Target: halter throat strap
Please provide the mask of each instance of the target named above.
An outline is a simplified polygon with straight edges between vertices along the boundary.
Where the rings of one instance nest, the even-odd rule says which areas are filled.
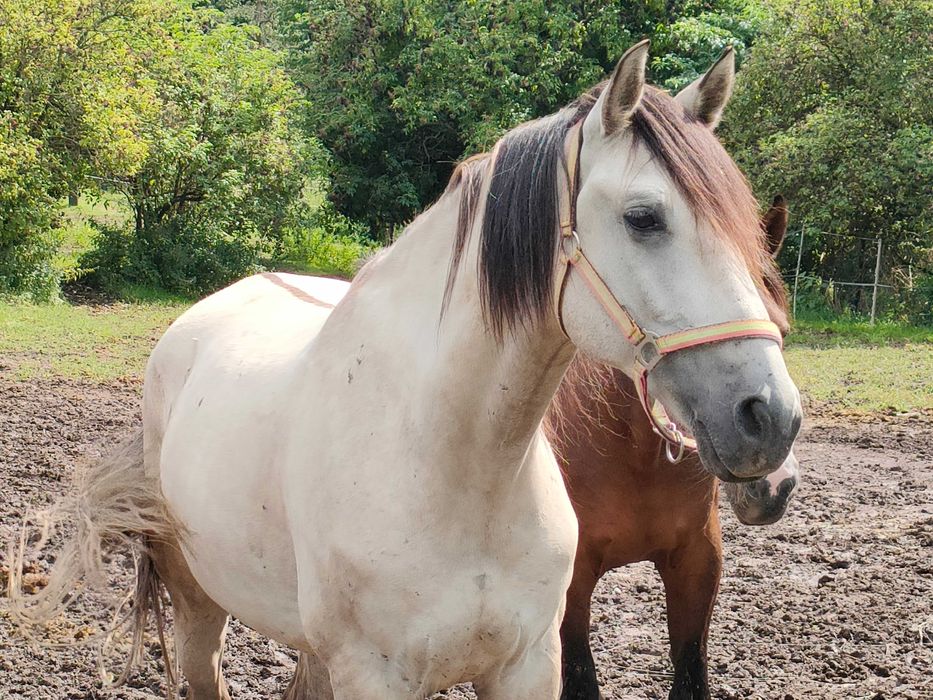
[[[567,187],[562,188],[560,199],[560,225],[559,260],[554,292],[555,314],[562,331],[567,335],[562,316],[563,295],[570,272],[575,269],[590,292],[596,299],[625,338],[634,348],[636,366],[639,376],[636,387],[640,402],[652,424],[654,431],[664,439],[667,458],[672,462],[679,462],[687,450],[696,450],[697,446],[695,440],[685,435],[669,417],[663,406],[650,398],[648,390],[648,375],[667,354],[693,347],[736,339],[753,338],[769,339],[782,346],[783,339],[779,328],[768,319],[742,319],[688,329],[660,336],[643,329],[628,310],[616,297],[583,252],[577,232],[577,198],[579,190],[579,162],[583,144],[583,118],[569,129],[566,142]]]

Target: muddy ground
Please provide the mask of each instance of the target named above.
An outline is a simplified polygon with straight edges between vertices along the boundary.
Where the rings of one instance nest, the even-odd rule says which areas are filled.
[[[813,410],[798,448],[805,482],[784,521],[768,528],[745,528],[724,508],[726,564],[717,611],[713,621],[710,664],[714,698],[731,699],[933,698],[933,415],[883,416],[856,420]],[[138,385],[99,386],[67,381],[13,382],[0,377],[0,535],[5,540],[27,508],[45,504],[63,491],[75,462],[93,455],[137,424]],[[663,596],[659,580],[647,564],[607,574],[597,592],[592,637],[606,698],[666,698],[671,668],[666,656]],[[161,693],[162,667],[155,651],[124,689],[101,692],[91,648],[33,649],[12,634],[0,597],[0,699],[153,698]],[[294,663],[292,652],[233,622],[224,666],[234,699],[276,698],[284,688]],[[73,622],[63,623],[57,633],[64,637],[83,635],[81,620],[102,617],[92,602],[80,605]],[[452,690],[447,698],[472,698],[467,690]]]

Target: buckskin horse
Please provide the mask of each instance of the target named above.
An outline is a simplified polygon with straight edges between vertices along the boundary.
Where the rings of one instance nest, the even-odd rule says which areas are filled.
[[[76,533],[56,559],[49,585],[27,603],[17,589],[27,539],[23,538],[10,566],[11,611],[26,627],[58,612],[79,580],[100,581],[106,552],[128,548],[138,554],[136,630],[166,587],[173,604],[177,655],[193,700],[227,699],[221,659],[229,613],[261,633],[311,655],[327,670],[335,700],[410,700],[470,680],[483,700],[546,700],[560,697],[560,628],[577,540],[576,520],[554,456],[540,426],[576,350],[626,372],[662,418],[653,419],[666,439],[680,445],[692,434],[704,467],[726,481],[759,478],[780,468],[792,448],[802,417],[799,395],[787,372],[765,282],[766,257],[756,236],[757,206],[748,184],[711,131],[731,93],[735,64],[730,51],[678,101],[645,83],[647,41],[625,53],[609,80],[557,113],[510,130],[487,157],[474,158],[456,172],[446,193],[411,224],[395,244],[365,267],[350,286],[326,279],[266,274],[242,280],[191,307],[163,335],[149,359],[143,391],[143,428],[117,455],[88,470],[64,508],[75,516]]]
[[[670,696],[671,700],[706,700],[709,696],[706,651],[710,620],[718,589],[723,560],[718,508],[718,481],[702,469],[694,453],[673,464],[667,459],[664,441],[658,436],[638,399],[635,385],[622,373],[610,367],[597,365],[578,356],[572,363],[546,415],[547,434],[558,455],[559,464],[579,523],[578,547],[561,630],[563,670],[562,700],[598,700],[600,696],[595,665],[589,645],[590,603],[597,581],[609,570],[640,561],[653,561],[661,574],[668,599],[667,610],[672,662],[675,670]],[[727,496],[738,519],[746,525],[767,525],[780,520],[798,485],[798,463],[792,451],[781,468],[764,478],[749,482],[725,484]],[[308,655],[302,653],[285,700],[327,700],[331,697],[325,671]],[[772,258],[779,252],[787,227],[787,209],[783,196],[777,195],[761,222]],[[781,310],[786,311],[786,294],[775,267],[766,278],[768,291]],[[777,317],[786,333],[786,314]]]

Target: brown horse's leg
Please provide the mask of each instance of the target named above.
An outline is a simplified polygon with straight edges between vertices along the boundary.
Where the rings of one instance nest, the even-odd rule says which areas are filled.
[[[669,696],[670,700],[708,700],[710,696],[707,668],[707,642],[710,621],[718,590],[722,567],[721,535],[719,530],[718,511],[713,511],[705,531],[699,532],[695,538],[656,563],[664,583],[666,592],[668,625],[671,644],[671,657],[675,671],[674,682]]]
[[[601,696],[599,690],[595,665],[589,642],[590,614],[591,597],[599,577],[596,567],[579,555],[586,552],[586,546],[582,541],[578,547],[578,555],[575,563],[572,581],[567,592],[566,609],[560,630],[562,649],[562,689],[561,700],[599,700]]]

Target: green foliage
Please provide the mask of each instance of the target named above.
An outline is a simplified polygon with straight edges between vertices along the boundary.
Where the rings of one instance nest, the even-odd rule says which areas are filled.
[[[852,237],[883,238],[885,282],[899,282],[909,268],[920,277],[933,274],[933,240],[929,184],[933,179],[933,76],[928,59],[933,51],[933,4],[927,0],[810,0],[779,3],[739,79],[736,94],[726,113],[724,135],[762,196],[783,192],[792,204],[792,227],[803,226],[808,230],[802,267],[828,279],[865,282],[873,279],[875,259],[873,242]],[[922,282],[920,296],[912,289],[908,292],[915,299],[900,311],[920,320],[923,314]],[[847,299],[851,307],[865,309],[870,291],[864,288]],[[785,268],[796,262],[796,250],[785,250]]]
[[[489,147],[504,130],[520,122],[552,112],[604,76],[627,47],[645,35],[654,38],[651,71],[654,81],[676,89],[697,76],[729,44],[741,50],[754,34],[757,18],[738,0],[662,2],[545,2],[541,0],[483,0],[455,3],[434,0],[279,0],[283,36],[290,48],[293,69],[308,98],[308,127],[333,154],[329,197],[341,213],[365,224],[382,240],[441,192],[457,159]]]
[[[0,112],[0,295],[21,294],[44,300],[54,295],[56,282],[51,262],[54,251],[54,239],[52,229],[54,218],[53,201],[49,193],[49,176],[43,161],[41,143],[26,132],[9,113]]]
[[[128,284],[158,287],[176,293],[195,296],[214,290],[233,280],[261,270],[260,260],[270,260],[273,252],[269,242],[258,236],[245,234],[243,230],[231,232],[215,222],[179,216],[145,228],[142,236],[136,236],[132,228],[99,226],[95,247],[81,259],[81,266],[93,271],[89,280],[109,292],[117,293]]]
[[[303,214],[301,193],[312,170],[315,150],[295,126],[299,96],[280,64],[279,55],[258,45],[253,27],[224,24],[220,13],[206,10],[180,10],[159,22],[162,33],[155,47],[151,36],[129,47],[138,53],[128,64],[141,75],[145,89],[136,108],[145,117],[134,125],[134,138],[140,158],[132,162],[111,161],[101,173],[112,189],[123,194],[133,210],[133,225],[128,231],[101,226],[98,246],[81,263],[96,272],[96,280],[110,287],[129,281],[189,294],[203,293],[256,270],[277,253],[282,244],[282,234]]]
[[[62,209],[61,226],[59,230],[57,250],[54,262],[56,273],[63,284],[73,282],[88,273],[81,267],[81,262],[87,252],[96,244],[98,228],[101,224],[112,227],[123,227],[132,217],[132,213],[122,196],[109,193],[101,193],[95,196],[82,196],[74,206],[67,206]]]
[[[379,247],[367,236],[368,232],[364,225],[353,222],[338,212],[324,197],[324,192],[317,188],[309,188],[305,194],[305,212],[301,219],[284,232],[282,250],[274,263],[275,267],[299,273],[332,275],[348,279],[354,276],[364,259],[376,251]]]
[[[319,227],[298,230],[291,239],[288,254],[280,263],[287,269],[302,273],[331,275],[345,279],[350,279],[354,276],[363,260],[378,249],[372,242],[359,235],[335,233]]]
[[[90,268],[99,281],[116,284],[126,281],[163,285],[185,293],[204,292],[254,269],[278,253],[284,231],[303,213],[301,193],[309,177],[318,177],[317,149],[296,126],[301,97],[283,68],[280,54],[261,47],[255,26],[229,24],[222,13],[173,0],[0,0],[0,292],[52,296],[59,276],[68,278]],[[87,237],[87,230],[59,216],[59,202],[66,193],[100,194],[102,190],[122,194],[133,214],[127,230],[116,231],[111,223],[101,228],[98,249],[76,263],[71,252],[56,257],[57,244]]]

